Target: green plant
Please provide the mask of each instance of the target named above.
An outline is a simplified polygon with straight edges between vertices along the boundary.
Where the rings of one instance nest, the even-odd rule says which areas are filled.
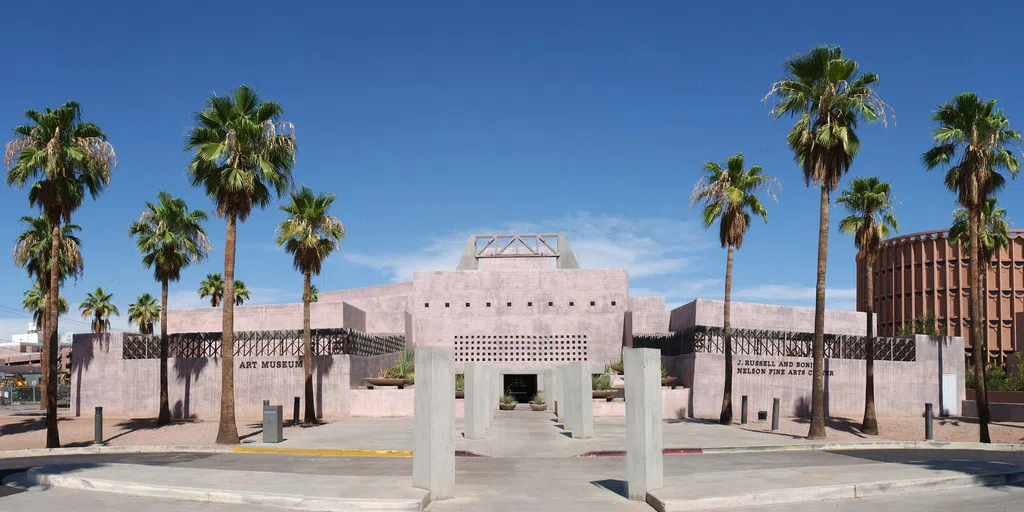
[[[937,325],[936,317],[931,311],[918,316],[914,321],[903,323],[897,331],[897,336],[913,336],[918,334],[923,335],[938,336],[942,335]]]
[[[1022,365],[1022,357],[1019,353],[1014,355],[1017,360],[1017,368],[1015,372],[1011,372],[999,365],[991,364],[986,367],[985,374],[985,386],[988,391],[1001,391],[1024,392],[1024,365]],[[966,389],[976,389],[976,376],[974,368],[968,368],[966,374]]]
[[[611,390],[611,379],[609,375],[603,374],[592,374],[592,389],[598,391],[602,391]]]
[[[661,369],[661,378],[664,379],[669,377],[669,373],[666,367],[662,366]]]
[[[509,405],[513,404],[518,403],[518,401],[515,396],[511,395],[509,391],[507,391],[500,397],[499,402],[500,404]]]
[[[456,374],[455,385],[456,391],[464,391],[465,387],[465,383],[464,374]]]
[[[543,394],[539,393],[538,393],[534,395],[530,401],[531,404],[537,405],[541,405],[545,404],[545,400]]]

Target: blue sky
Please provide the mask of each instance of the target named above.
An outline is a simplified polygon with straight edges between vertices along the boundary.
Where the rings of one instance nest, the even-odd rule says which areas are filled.
[[[119,165],[109,190],[74,214],[83,231],[86,275],[63,292],[75,308],[86,292],[100,285],[113,293],[123,315],[138,293],[159,291],[127,236],[128,225],[160,188],[187,199],[191,206],[210,210],[211,201],[186,183],[183,137],[206,97],[246,83],[282,104],[298,135],[296,182],[339,194],[334,211],[349,230],[340,254],[331,258],[315,282],[323,291],[406,280],[414,269],[452,269],[469,233],[493,231],[565,231],[584,267],[627,267],[635,294],[665,295],[671,305],[721,295],[725,255],[688,206],[688,196],[705,160],[721,160],[738,151],[782,181],[779,202],[769,204],[770,224],[755,223],[736,259],[734,291],[737,299],[803,305],[813,304],[818,192],[806,188],[784,142],[791,120],[772,120],[762,99],[787,57],[820,43],[838,44],[865,69],[881,75],[880,96],[896,109],[896,125],[862,125],[863,148],[849,176],[879,175],[892,182],[902,201],[897,209],[903,233],[947,227],[954,205],[937,172],[925,173],[918,160],[930,143],[931,111],[954,94],[969,89],[998,102],[1019,128],[1024,122],[1018,30],[1022,7],[1011,3],[865,2],[855,5],[814,2],[784,10],[765,2],[318,2],[23,2],[6,9],[0,28],[8,45],[0,88],[0,124],[6,143],[25,110],[79,100],[86,119],[100,124],[118,151]],[[275,207],[255,213],[239,228],[237,274],[254,291],[253,302],[297,302],[302,280],[271,236],[282,215]],[[828,275],[831,307],[854,307],[853,241],[832,231]],[[28,316],[19,311],[23,291],[31,284],[22,269],[0,264],[0,340],[23,329]],[[172,289],[172,306],[201,305],[195,291],[205,273],[222,270],[224,222],[213,218],[207,225],[215,250],[208,261],[188,270]],[[13,246],[20,216],[30,213],[24,190],[0,189],[0,239]],[[1013,182],[1001,196],[1013,218],[1024,184]],[[62,330],[87,330],[76,313],[62,322]]]

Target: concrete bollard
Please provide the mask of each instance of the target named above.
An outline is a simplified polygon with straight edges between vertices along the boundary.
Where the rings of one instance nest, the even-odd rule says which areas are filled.
[[[773,398],[772,420],[772,424],[771,431],[779,431],[779,420],[780,398]]]
[[[630,500],[645,502],[649,491],[663,487],[663,452],[662,421],[661,366],[660,350],[654,349],[645,349],[623,348],[624,372],[627,384],[625,390],[626,402],[627,480],[628,496]]]
[[[415,352],[416,390],[414,397],[414,415],[413,486],[427,490],[431,501],[454,498],[455,468],[454,443],[455,405],[455,367],[454,346],[419,346]]]
[[[590,362],[573,362],[568,365],[567,372],[568,377],[566,389],[567,395],[566,404],[569,408],[566,412],[568,423],[573,439],[585,439],[593,437],[592,381]]]
[[[298,426],[300,423],[300,397],[294,397],[293,414],[293,426]]]
[[[103,408],[100,406],[95,407],[94,426],[94,444],[100,445],[104,444],[103,431]]]
[[[931,441],[934,439],[933,432],[933,403],[925,403],[925,441]]]
[[[465,412],[465,435],[467,439],[481,439],[485,437],[489,423],[490,411],[493,407],[490,400],[492,387],[488,377],[491,372],[483,363],[466,363],[464,368],[465,390],[464,400]]]
[[[748,422],[748,399],[747,395],[742,395],[741,402],[741,424],[745,426]]]

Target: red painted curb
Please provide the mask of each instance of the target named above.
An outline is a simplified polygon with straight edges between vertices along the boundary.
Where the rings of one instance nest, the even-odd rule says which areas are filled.
[[[579,458],[591,458],[614,457],[625,457],[627,452],[620,450],[604,450],[602,451],[592,451],[583,453],[575,456]],[[663,455],[681,455],[702,454],[703,450],[700,448],[667,448],[662,450]]]

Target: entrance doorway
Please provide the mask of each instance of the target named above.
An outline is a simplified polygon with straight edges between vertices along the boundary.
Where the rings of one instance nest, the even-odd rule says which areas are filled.
[[[504,374],[504,388],[505,392],[515,397],[519,403],[528,403],[537,392],[537,374]]]

